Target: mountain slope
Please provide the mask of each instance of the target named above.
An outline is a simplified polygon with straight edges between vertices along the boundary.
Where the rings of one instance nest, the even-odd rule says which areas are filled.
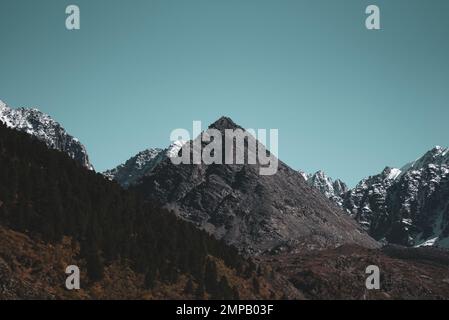
[[[203,229],[249,253],[254,254],[285,249],[299,249],[333,247],[346,243],[356,243],[374,248],[378,244],[367,236],[355,222],[340,211],[335,205],[306,183],[301,175],[280,161],[278,171],[274,176],[259,176],[260,164],[252,165],[232,165],[206,164],[192,165],[188,164],[174,165],[168,158],[161,162],[132,189],[138,191],[150,200],[158,201],[177,212],[182,218],[195,223]],[[224,130],[241,128],[230,119],[223,117],[209,127],[220,131],[225,142]],[[227,151],[223,149],[223,155]]]
[[[0,101],[0,122],[3,122],[6,126],[24,132],[37,138],[45,143],[49,147],[64,152],[83,166],[93,171],[93,166],[90,164],[87,152],[84,146],[79,141],[79,140],[68,134],[64,128],[59,123],[55,121],[49,116],[36,109],[29,109],[23,108],[13,109],[8,107],[4,102]]]

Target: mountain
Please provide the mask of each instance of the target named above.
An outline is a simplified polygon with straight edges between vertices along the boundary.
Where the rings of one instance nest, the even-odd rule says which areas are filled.
[[[242,257],[236,250],[179,218],[175,214],[141,198],[134,190],[160,171],[169,159],[162,160],[144,181],[127,190],[96,173],[81,167],[62,152],[50,149],[42,142],[26,134],[0,124],[0,299],[166,299],[170,300],[199,299],[447,299],[449,295],[449,251],[435,248],[407,248],[390,246],[379,249],[368,249],[353,244],[357,242],[368,247],[376,247],[375,243],[361,233],[357,236],[351,237],[355,225],[348,217],[337,211],[330,201],[306,183],[300,174],[282,166],[280,178],[272,177],[276,187],[267,191],[271,192],[280,187],[274,198],[264,191],[265,198],[255,199],[263,202],[261,208],[278,198],[280,193],[286,193],[287,205],[292,205],[298,194],[289,195],[289,183],[299,183],[304,197],[303,208],[308,216],[301,219],[310,227],[309,218],[316,224],[321,237],[330,240],[325,250],[278,251],[248,259]],[[254,183],[264,188],[265,179],[257,175],[242,179],[231,176],[236,190],[231,196],[235,201],[243,191],[238,186],[247,186],[247,193],[255,192]],[[67,265],[77,265],[81,271],[81,290],[67,291],[64,286],[67,276],[64,271]],[[366,267],[373,264],[379,266],[381,275],[381,290],[365,290]],[[276,228],[270,224],[270,217],[258,217],[265,212],[252,210],[252,221],[263,220],[262,231]],[[328,234],[329,229],[341,233],[344,246],[336,248],[335,236]],[[214,175],[208,174],[209,181],[225,180],[218,168],[212,168]],[[281,208],[281,215],[273,213],[273,219],[280,219],[294,211]],[[185,168],[174,168],[180,170],[178,176],[181,189],[188,185],[182,178]],[[223,166],[226,173],[238,168],[237,175],[248,165],[231,167]],[[317,233],[304,233],[305,237],[310,236],[316,238]],[[255,201],[249,195],[240,201]],[[194,171],[203,170],[201,166],[188,169]],[[286,178],[286,173],[291,174],[285,182],[276,180]],[[251,172],[255,168],[248,167],[244,172]],[[292,217],[285,217],[290,221],[297,221]],[[211,192],[219,193],[221,189],[215,189]]]
[[[227,245],[179,218],[174,214],[142,199],[134,193],[122,189],[117,183],[109,181],[101,175],[80,166],[62,152],[48,148],[44,143],[28,135],[0,124],[0,299],[226,299],[278,299],[284,295],[291,298],[300,298],[300,292],[264,266],[257,266],[254,262],[239,255],[236,249]],[[67,291],[64,286],[66,277],[65,268],[74,264],[80,268],[82,289],[78,291]]]
[[[122,186],[126,188],[137,183],[143,176],[150,172],[163,160],[178,152],[184,143],[181,141],[177,141],[169,147],[165,149],[154,148],[145,150],[139,153],[115,168],[103,172],[103,175],[109,179],[117,181]]]
[[[329,199],[341,207],[343,202],[341,195],[348,191],[348,187],[344,182],[339,179],[334,180],[326,175],[323,171],[319,171],[313,174],[307,174],[301,171],[300,170],[300,174],[302,175],[309,185],[317,189]]]
[[[411,246],[426,246],[431,245],[449,247],[449,149],[437,146],[423,155],[423,156],[399,169],[387,167],[379,174],[364,179],[353,189],[343,195],[343,205],[347,212],[363,225],[375,239],[385,242]]]
[[[259,175],[260,163],[231,165],[211,164],[185,164],[175,165],[167,158],[159,163],[154,169],[143,177],[137,185],[131,188],[143,195],[146,199],[159,202],[173,210],[184,219],[194,223],[203,229],[248,253],[253,254],[310,248],[334,247],[346,243],[356,243],[370,247],[376,247],[377,243],[364,233],[358,225],[322,194],[307,184],[301,174],[279,161],[278,172],[274,175]],[[229,118],[222,117],[208,128],[220,130],[223,142],[227,138],[224,133],[226,129],[242,129]],[[255,138],[250,135],[245,150],[254,143]],[[222,154],[225,155],[228,150],[223,147]]]
[[[395,181],[402,172],[398,169],[386,167],[381,173],[364,179],[359,182],[356,187],[352,189],[342,196],[344,198],[343,205],[347,212],[357,220],[366,230],[370,230],[371,224],[371,220],[375,216],[371,213],[385,214],[387,209],[386,206],[387,190]]]
[[[88,155],[86,150],[79,140],[68,134],[62,126],[48,115],[43,113],[37,109],[33,108],[29,109],[23,108],[14,109],[7,106],[4,102],[0,101],[0,122],[2,122],[9,127],[26,133],[33,136],[42,141],[49,147],[66,153],[84,167],[93,170],[93,167],[89,161]]]

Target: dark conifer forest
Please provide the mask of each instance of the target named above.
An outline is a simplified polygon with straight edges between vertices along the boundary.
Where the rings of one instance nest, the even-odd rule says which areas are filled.
[[[86,261],[89,282],[103,278],[104,266],[114,261],[129,261],[135,271],[145,275],[145,286],[151,289],[157,280],[166,283],[175,282],[181,274],[186,274],[199,284],[196,290],[198,295],[202,295],[202,290],[210,291],[214,298],[231,298],[237,296],[224,278],[219,279],[212,257],[222,260],[227,267],[243,273],[254,269],[253,263],[242,258],[234,248],[226,245],[158,206],[141,200],[138,195],[122,189],[118,184],[107,180],[101,175],[83,168],[65,154],[58,151],[48,149],[43,143],[28,135],[7,128],[0,123],[0,222],[2,226],[24,233],[47,243],[58,243],[65,235],[80,243],[80,258]],[[194,291],[192,283],[187,283],[186,291]]]

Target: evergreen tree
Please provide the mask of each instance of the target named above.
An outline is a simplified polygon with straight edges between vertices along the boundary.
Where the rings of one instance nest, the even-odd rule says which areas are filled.
[[[220,281],[219,284],[219,290],[220,294],[224,300],[231,300],[234,298],[234,294],[233,290],[230,286],[225,276],[222,276]]]
[[[147,270],[144,281],[145,287],[148,289],[153,289],[156,283],[157,271],[154,265],[150,265]]]
[[[252,281],[252,285],[255,293],[258,294],[260,293],[260,285],[258,280],[257,277],[253,277]]]
[[[215,262],[213,260],[209,259],[206,264],[205,273],[205,288],[207,292],[213,296],[215,296],[218,290],[218,286],[217,279],[218,275],[217,274],[217,270]]]
[[[205,293],[204,283],[202,282],[200,282],[197,287],[196,291],[195,292],[195,297],[200,300],[203,299],[204,299]]]
[[[240,296],[237,286],[234,286],[233,289],[233,299],[236,300],[240,300]]]
[[[104,266],[102,260],[98,251],[92,251],[86,255],[87,272],[89,279],[95,282],[100,280],[103,278]]]
[[[184,293],[188,294],[189,295],[195,294],[194,293],[194,289],[193,282],[191,278],[189,278],[186,284],[184,289]]]

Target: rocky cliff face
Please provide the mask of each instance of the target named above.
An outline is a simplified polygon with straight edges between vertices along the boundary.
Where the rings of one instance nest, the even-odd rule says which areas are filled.
[[[134,188],[148,199],[159,201],[176,211],[179,216],[194,223],[213,234],[218,238],[223,239],[248,253],[256,254],[290,249],[335,247],[345,243],[356,243],[369,247],[374,247],[378,244],[363,232],[357,223],[343,213],[340,209],[318,191],[308,185],[301,174],[279,161],[278,173],[271,176],[259,175],[260,164],[226,165],[213,164],[209,165],[202,164],[196,165],[185,164],[175,165],[168,158],[161,162]],[[241,128],[228,118],[221,118],[210,127],[222,131],[224,141],[224,130]]]
[[[42,141],[50,148],[56,149],[66,153],[72,158],[82,165],[92,171],[93,167],[89,161],[89,157],[85,148],[78,139],[68,134],[64,128],[59,123],[55,121],[49,116],[34,108],[31,109],[23,108],[14,109],[7,106],[4,102],[0,101],[0,122],[2,122],[11,128],[24,132],[33,136]]]

